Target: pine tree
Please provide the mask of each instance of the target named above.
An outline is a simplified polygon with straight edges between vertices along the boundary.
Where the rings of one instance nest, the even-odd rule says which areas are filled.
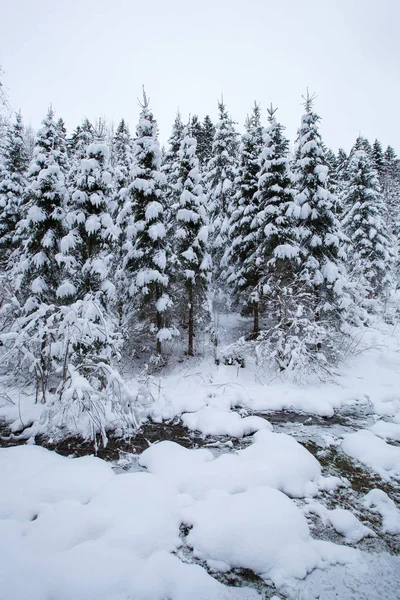
[[[171,339],[171,332],[166,323],[166,312],[171,303],[167,290],[169,281],[168,270],[170,258],[167,254],[165,189],[167,180],[161,170],[161,153],[158,137],[157,124],[149,107],[149,101],[145,93],[139,122],[137,126],[134,147],[134,161],[133,180],[130,186],[123,215],[130,216],[126,223],[127,240],[124,246],[125,254],[124,267],[130,280],[129,291],[143,320],[148,321],[150,333],[155,334],[157,355],[161,355],[163,342]]]
[[[210,219],[210,248],[213,261],[215,280],[220,280],[223,269],[221,262],[227,241],[231,207],[235,191],[235,181],[237,173],[237,153],[238,149],[237,136],[232,119],[228,115],[225,105],[222,101],[218,103],[219,113],[219,120],[217,124],[212,149],[212,157],[208,163],[205,177]]]
[[[190,120],[189,124],[190,134],[196,141],[197,147],[197,154],[199,149],[201,149],[203,131],[202,130],[202,125],[197,115],[193,115]]]
[[[384,166],[381,180],[383,196],[388,210],[388,223],[389,227],[397,240],[400,236],[400,162],[394,150],[390,145],[384,153]]]
[[[372,158],[373,166],[377,173],[381,183],[384,173],[385,161],[381,143],[376,139],[372,147]]]
[[[57,148],[57,162],[62,170],[64,175],[68,173],[69,167],[69,158],[68,154],[67,133],[64,121],[61,117],[56,123],[58,138],[55,144],[55,148]]]
[[[201,137],[199,143],[198,154],[200,163],[203,167],[207,165],[212,156],[212,150],[215,134],[216,128],[208,114],[206,115],[203,121],[202,126],[202,132]]]
[[[255,104],[252,114],[247,120],[245,126],[246,131],[243,136],[239,151],[239,159],[238,174],[235,181],[236,191],[232,204],[228,239],[230,243],[227,248],[224,262],[227,266],[227,281],[232,287],[236,303],[242,304],[246,308],[251,308],[254,317],[253,333],[256,337],[259,331],[259,282],[260,270],[256,259],[259,247],[261,222],[259,217],[260,207],[260,200],[257,194],[260,166],[260,156],[263,146],[263,130],[261,124],[261,117],[259,105]]]
[[[107,304],[106,295],[112,296],[114,291],[110,278],[110,271],[113,245],[118,238],[119,231],[114,222],[111,214],[114,191],[113,171],[110,162],[109,150],[105,144],[93,143],[86,147],[86,158],[81,159],[79,168],[76,174],[76,188],[72,194],[69,209],[68,220],[72,228],[63,241],[63,246],[67,255],[71,255],[74,263],[75,279],[78,298],[82,298],[87,294],[98,295],[103,304]]]
[[[295,202],[292,212],[293,217],[300,220],[298,230],[300,246],[301,270],[299,274],[299,281],[308,297],[307,302],[304,302],[303,313],[310,324],[314,324],[316,348],[323,348],[328,351],[328,346],[331,342],[331,333],[341,329],[345,317],[344,309],[345,300],[343,288],[346,282],[346,274],[343,260],[345,259],[343,247],[345,239],[333,211],[335,199],[328,189],[327,183],[329,175],[318,126],[320,118],[313,110],[313,99],[307,94],[305,105],[306,112],[302,118],[301,126],[298,132],[296,155],[293,164],[296,191]]]
[[[386,210],[381,193],[377,174],[370,157],[363,149],[353,152],[349,166],[350,179],[347,188],[347,204],[350,208],[343,222],[344,227],[352,246],[349,258],[354,276],[359,284],[363,286],[367,300],[375,300],[386,296],[391,284],[393,254],[392,250],[393,242],[386,226]]]
[[[207,242],[208,232],[205,202],[199,169],[199,163],[196,153],[196,141],[185,128],[179,152],[179,176],[176,190],[178,195],[178,201],[173,207],[173,214],[175,223],[176,253],[177,266],[176,281],[178,289],[174,291],[182,313],[187,311],[188,341],[188,356],[194,356],[194,348],[195,324],[201,319],[206,298],[207,287],[211,276],[211,259],[207,251]],[[181,286],[184,290],[183,295],[178,291]]]
[[[27,302],[25,310],[29,313],[43,303],[50,304],[57,303],[58,291],[62,278],[62,262],[60,258],[60,240],[66,232],[65,213],[67,193],[63,171],[65,157],[64,149],[58,127],[54,120],[54,111],[50,108],[43,122],[43,128],[39,131],[33,159],[28,171],[29,184],[24,198],[26,217],[20,221],[17,230],[17,240],[22,243],[21,255],[17,269],[20,273],[19,292],[23,300]]]
[[[120,197],[121,191],[128,188],[130,181],[130,174],[132,167],[133,158],[132,151],[132,141],[130,135],[128,126],[123,118],[117,129],[113,139],[112,152],[112,163],[114,170],[117,201],[122,208],[123,203],[123,199]]]
[[[20,217],[19,213],[27,185],[25,175],[28,165],[28,161],[25,147],[23,134],[24,132],[21,113],[16,113],[16,120],[13,126],[8,129],[3,162],[3,168],[0,173],[0,265],[4,270],[7,266],[10,255],[14,251],[16,246],[15,233],[16,227]]]
[[[183,135],[184,127],[179,110],[176,115],[172,130],[171,135],[168,141],[168,147],[162,163],[162,171],[166,179],[167,186],[166,193],[166,197],[167,211],[169,211],[176,197],[176,187],[179,175],[179,153]],[[169,213],[167,219],[169,221]]]
[[[71,156],[77,160],[80,160],[85,157],[87,148],[94,140],[94,130],[93,126],[87,118],[85,118],[82,123],[82,125],[78,125],[70,138],[67,143],[69,152],[70,152]]]
[[[258,269],[259,289],[264,298],[266,312],[272,323],[269,343],[272,348],[272,355],[282,370],[288,367],[293,358],[292,354],[294,350],[292,338],[296,337],[296,317],[300,300],[297,287],[297,279],[299,275],[299,254],[297,221],[287,214],[293,203],[293,184],[289,168],[288,149],[288,140],[283,136],[284,127],[276,121],[275,111],[271,106],[268,110],[269,126],[266,133],[265,146],[260,159],[261,168],[259,176],[257,197],[259,205],[262,210],[260,214],[262,226],[258,244]]]
[[[54,324],[57,317],[59,307],[69,293],[63,285],[65,266],[60,247],[60,241],[66,232],[65,208],[68,196],[62,167],[64,156],[59,130],[54,120],[54,110],[50,109],[39,132],[32,161],[28,173],[28,184],[24,198],[24,206],[20,208],[23,216],[17,227],[16,236],[20,247],[13,256],[17,301],[13,305],[21,308],[16,320],[16,334],[11,354],[16,353],[21,357],[21,365],[28,364],[30,372],[34,374],[36,385],[36,399],[45,402],[49,384],[53,371],[53,355],[59,341],[54,334]]]

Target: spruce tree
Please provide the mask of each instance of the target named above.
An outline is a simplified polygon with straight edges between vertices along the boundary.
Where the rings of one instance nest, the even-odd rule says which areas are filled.
[[[227,242],[233,198],[235,194],[235,181],[237,174],[237,154],[238,148],[237,135],[233,122],[226,109],[225,105],[222,100],[218,103],[219,115],[219,120],[217,124],[212,149],[212,156],[207,166],[205,178],[210,220],[210,248],[213,261],[214,277],[216,281],[220,279],[225,267],[221,264]]]
[[[242,138],[239,150],[239,163],[237,177],[235,181],[236,191],[232,204],[229,226],[228,245],[223,263],[227,265],[227,280],[232,288],[236,303],[241,304],[242,308],[249,309],[253,312],[253,335],[257,336],[259,329],[259,279],[260,271],[257,257],[259,246],[261,221],[259,217],[260,207],[260,200],[257,194],[260,166],[260,156],[263,146],[263,131],[259,106],[255,104],[252,114],[246,121],[245,126],[246,131]]]
[[[114,181],[109,150],[105,144],[93,143],[86,147],[86,158],[81,159],[79,167],[76,173],[76,187],[71,196],[71,202],[69,208],[68,220],[72,228],[67,237],[62,241],[67,255],[71,255],[74,262],[75,279],[78,298],[83,298],[87,293],[98,297],[103,305],[107,304],[107,295],[112,296],[114,290],[110,278],[110,270],[113,245],[118,238],[119,231],[114,222],[111,214],[114,191]]]
[[[25,174],[28,166],[28,162],[23,135],[24,131],[21,113],[16,113],[15,123],[9,128],[4,151],[3,168],[0,173],[0,266],[3,270],[7,267],[10,255],[15,249],[16,245],[15,232],[17,224],[20,219],[20,207],[22,203],[27,184]]]
[[[362,149],[353,153],[349,166],[350,179],[347,188],[346,203],[349,208],[348,212],[344,220],[343,225],[351,243],[351,251],[349,255],[349,260],[354,277],[364,290],[367,301],[383,298],[387,295],[392,282],[393,246],[393,241],[386,225],[386,209],[380,189],[377,173],[374,168],[371,157]]]
[[[197,154],[199,149],[201,149],[202,139],[202,125],[197,115],[193,115],[190,119],[189,126],[190,131],[190,135],[196,140]]]
[[[394,150],[390,145],[384,153],[384,166],[381,180],[383,196],[388,210],[388,221],[389,227],[397,241],[400,237],[400,162]]]
[[[298,321],[296,317],[301,300],[301,294],[298,293],[297,280],[299,273],[299,254],[297,220],[288,215],[293,203],[293,185],[289,167],[288,150],[288,140],[283,136],[284,127],[276,121],[275,110],[271,106],[268,110],[268,127],[265,138],[265,146],[260,158],[261,169],[259,176],[257,198],[261,211],[260,215],[262,225],[258,243],[258,271],[259,289],[264,298],[265,309],[272,325],[269,337],[269,343],[272,349],[272,355],[281,370],[287,368],[293,360],[294,345],[293,341],[298,334]]]
[[[34,151],[34,155],[28,171],[28,182],[21,211],[22,218],[18,224],[16,232],[19,247],[13,256],[17,301],[14,305],[20,308],[15,328],[16,334],[11,354],[16,353],[21,357],[21,365],[27,364],[36,381],[36,399],[45,402],[50,380],[53,373],[53,354],[57,349],[59,340],[56,338],[54,324],[57,319],[59,305],[70,292],[63,285],[65,267],[60,246],[60,241],[67,231],[65,208],[68,196],[62,167],[64,155],[57,124],[55,123],[53,110],[50,109],[39,132]]]
[[[28,184],[24,199],[26,217],[20,221],[17,230],[17,239],[22,245],[19,263],[17,269],[20,274],[19,283],[19,294],[26,303],[25,311],[30,312],[44,303],[49,304],[57,303],[58,289],[62,280],[62,261],[60,261],[60,240],[66,232],[65,212],[67,193],[63,171],[65,157],[62,137],[54,120],[54,111],[50,108],[38,136],[32,161],[28,171]]]
[[[346,283],[346,273],[344,263],[345,256],[343,248],[345,239],[333,210],[336,199],[328,189],[329,174],[318,125],[320,119],[313,109],[313,99],[307,94],[305,105],[305,113],[302,118],[301,126],[298,132],[297,146],[293,167],[296,195],[291,215],[299,220],[298,232],[300,247],[301,269],[299,275],[299,282],[307,296],[303,309],[310,324],[314,326],[316,348],[322,348],[329,352],[328,346],[332,341],[330,332],[339,331],[344,323],[345,314],[344,307],[346,300],[344,294],[344,287]]]
[[[381,143],[376,139],[372,147],[372,159],[373,167],[376,171],[379,177],[381,184],[383,179],[385,164],[384,156]]]
[[[132,150],[132,141],[130,135],[128,126],[123,118],[119,124],[113,139],[112,152],[112,163],[114,171],[116,191],[117,195],[117,201],[122,208],[123,202],[120,196],[122,190],[126,190],[129,185],[133,159]]]
[[[202,126],[202,130],[201,137],[199,142],[198,153],[200,163],[202,167],[207,165],[212,156],[212,148],[215,135],[215,126],[212,121],[208,114],[206,115],[203,121]]]
[[[179,163],[179,153],[183,135],[184,127],[179,110],[176,115],[172,130],[171,135],[168,141],[168,147],[162,162],[162,171],[166,179],[167,189],[166,187],[167,222],[169,219],[169,212],[172,205],[175,200],[176,194],[176,187],[178,179]]]
[[[181,312],[187,314],[188,340],[188,356],[194,356],[194,346],[195,326],[201,319],[204,310],[207,288],[211,274],[211,259],[207,251],[207,242],[208,232],[205,202],[199,169],[199,163],[196,153],[196,141],[185,128],[179,152],[179,176],[176,189],[179,201],[173,206],[173,216],[176,242],[175,246],[177,266],[175,282],[177,286],[175,293]],[[183,294],[179,291],[183,286]]]
[[[166,323],[166,313],[171,303],[167,292],[169,280],[168,273],[170,257],[167,253],[166,222],[166,204],[165,200],[166,182],[165,176],[161,171],[161,153],[158,137],[157,124],[149,107],[149,101],[145,93],[134,144],[134,161],[133,180],[129,188],[123,214],[129,216],[126,223],[127,241],[124,246],[125,253],[124,268],[130,281],[129,291],[139,315],[149,326],[149,332],[156,337],[156,351],[159,356],[162,352],[162,343],[171,339],[171,332]]]
[[[70,166],[68,153],[67,134],[65,124],[62,118],[59,118],[56,124],[57,129],[58,137],[57,141],[55,145],[58,154],[57,158],[57,162],[62,170],[64,175],[68,172]]]

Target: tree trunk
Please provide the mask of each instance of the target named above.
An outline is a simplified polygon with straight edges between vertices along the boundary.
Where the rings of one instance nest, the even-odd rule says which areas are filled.
[[[192,283],[190,280],[188,283],[188,296],[189,306],[188,329],[188,356],[194,356],[193,342],[194,334],[194,322],[193,299],[193,288]]]
[[[253,337],[254,339],[258,336],[259,332],[259,304],[258,302],[254,302],[253,307],[253,314],[254,318],[253,325]]]
[[[157,318],[156,316],[157,326],[157,335],[163,326],[163,321],[161,312],[157,312]],[[157,336],[156,347],[156,353],[159,355],[163,354],[162,353],[162,349],[161,340],[157,339],[159,338]]]

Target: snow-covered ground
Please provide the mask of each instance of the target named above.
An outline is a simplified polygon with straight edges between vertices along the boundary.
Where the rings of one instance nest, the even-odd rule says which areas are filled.
[[[67,458],[35,445],[45,407],[34,404],[31,396],[7,387],[1,401],[0,418],[16,433],[25,427],[23,438],[28,444],[0,449],[0,597],[9,600],[123,600],[252,599],[270,597],[296,599],[392,599],[400,597],[400,443],[400,330],[385,324],[367,330],[329,382],[312,381],[302,385],[277,380],[246,357],[246,366],[215,364],[211,358],[181,363],[167,375],[147,379],[147,386],[132,380],[143,402],[142,414],[158,424],[166,419],[186,426],[191,449],[171,439],[152,444],[140,454],[126,454],[114,464],[94,457]],[[15,436],[3,443],[17,443]]]

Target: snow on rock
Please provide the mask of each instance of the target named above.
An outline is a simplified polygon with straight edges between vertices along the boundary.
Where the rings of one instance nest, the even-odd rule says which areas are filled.
[[[238,413],[208,406],[194,413],[186,413],[182,415],[182,421],[185,426],[193,431],[199,431],[206,435],[226,435],[238,438],[251,434],[262,429],[273,430],[272,425],[265,419],[255,416],[241,418]]]
[[[196,498],[204,498],[210,490],[222,490],[229,493],[237,493],[259,486],[264,485],[278,489],[292,497],[302,497],[314,495],[317,491],[321,478],[321,469],[318,460],[293,438],[285,434],[276,434],[265,429],[254,433],[252,445],[234,454],[224,454],[214,459],[211,453],[205,454],[205,451],[181,449],[179,445],[172,442],[162,442],[152,446],[143,452],[138,462],[151,472],[173,483],[180,493],[187,493]]]
[[[315,568],[322,565],[322,558],[319,549],[320,542],[312,541],[306,519],[296,504],[280,491],[266,487],[260,487],[230,496],[222,492],[211,494],[209,498],[196,504],[186,510],[185,519],[193,527],[188,536],[188,544],[193,547],[195,556],[206,561],[211,561],[211,566],[218,564],[250,569],[278,585],[288,577],[303,578]],[[350,555],[344,551],[343,562],[347,561]]]
[[[342,450],[348,455],[369,467],[384,479],[387,480],[391,477],[400,477],[400,448],[390,445],[380,438],[375,436],[371,431],[362,430],[345,436],[341,446]]]
[[[380,420],[373,425],[373,426],[369,428],[375,435],[386,440],[400,441],[400,423],[393,423]]]
[[[304,506],[303,510],[306,515],[312,513],[318,515],[324,524],[330,524],[337,532],[343,536],[348,543],[355,543],[366,537],[375,537],[375,533],[368,527],[362,523],[348,510],[340,508],[329,510],[323,505],[319,503],[311,503]]]
[[[376,488],[373,489],[365,495],[363,503],[365,507],[369,508],[381,515],[382,519],[382,528],[384,532],[391,534],[400,534],[400,512],[391,498],[382,490]]]

